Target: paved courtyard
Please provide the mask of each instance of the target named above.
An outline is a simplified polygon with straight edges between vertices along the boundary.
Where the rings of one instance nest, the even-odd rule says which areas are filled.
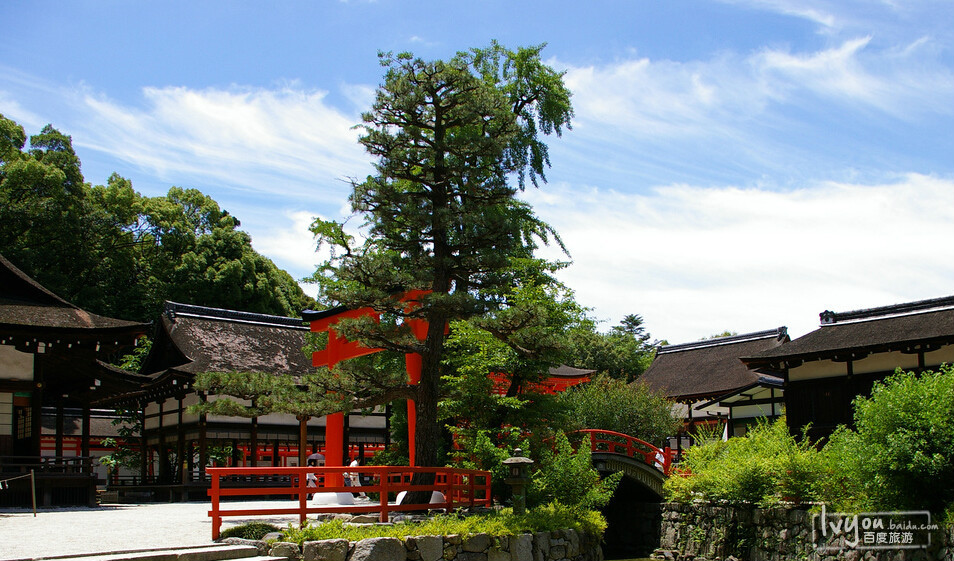
[[[38,510],[36,517],[30,509],[0,509],[0,559],[5,560],[97,553],[138,549],[148,549],[207,544],[211,543],[211,521],[208,515],[209,505],[208,501],[177,503],[105,505],[95,508],[74,507]],[[283,527],[292,522],[297,523],[297,514],[254,518]],[[269,508],[293,506],[293,501],[258,501],[253,508]],[[253,519],[224,518],[222,529]],[[227,503],[229,509],[252,503]]]

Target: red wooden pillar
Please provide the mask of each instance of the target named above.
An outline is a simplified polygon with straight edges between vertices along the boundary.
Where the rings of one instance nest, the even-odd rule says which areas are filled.
[[[325,441],[325,466],[344,466],[343,450],[344,440],[344,413],[340,412],[331,414],[326,417]],[[326,474],[331,486],[339,486],[343,485],[343,481],[341,473]]]
[[[414,399],[407,399],[407,406],[408,431],[409,463],[410,466],[415,466],[416,420],[416,405]],[[421,375],[422,361],[421,355],[414,353],[409,353],[405,355],[406,367],[409,379],[409,383],[412,385],[419,383]]]

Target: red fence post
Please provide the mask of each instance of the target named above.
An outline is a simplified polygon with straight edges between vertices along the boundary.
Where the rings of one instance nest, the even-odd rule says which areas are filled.
[[[385,523],[389,521],[388,505],[389,485],[390,474],[388,467],[383,467],[380,473],[380,516],[379,518],[380,522]]]
[[[306,471],[301,471],[298,475],[298,492],[299,496],[300,520],[300,524],[303,525],[307,518],[307,475]],[[304,470],[311,466],[301,468]]]
[[[211,508],[210,515],[212,519],[212,537],[213,541],[219,538],[222,519],[219,513],[219,502],[220,480],[219,474],[213,467],[207,470],[211,474],[211,487],[209,493],[211,500]]]

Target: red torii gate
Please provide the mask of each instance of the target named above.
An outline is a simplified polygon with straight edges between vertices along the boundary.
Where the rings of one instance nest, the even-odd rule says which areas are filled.
[[[313,352],[313,365],[317,367],[326,366],[330,368],[342,361],[379,352],[384,349],[367,347],[356,341],[349,341],[335,332],[334,325],[341,319],[354,319],[367,316],[379,320],[380,314],[369,307],[354,309],[339,307],[322,312],[308,313],[304,314],[306,320],[310,321],[310,331],[315,332],[328,332],[328,342],[325,350]],[[344,411],[326,416],[325,463],[328,466],[344,466]],[[414,400],[409,399],[407,404],[408,418],[409,464],[415,467],[415,445],[416,413]],[[422,356],[416,353],[408,353],[404,355],[410,385],[416,384],[421,380]],[[424,341],[429,325],[425,320],[405,318],[405,322],[419,341]],[[399,300],[406,304],[406,312],[420,305],[419,298],[431,291],[413,290],[405,293]]]

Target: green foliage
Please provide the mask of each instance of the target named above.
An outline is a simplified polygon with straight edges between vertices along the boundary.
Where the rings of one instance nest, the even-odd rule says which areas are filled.
[[[571,430],[584,428],[610,430],[630,435],[658,446],[663,439],[675,433],[682,426],[682,421],[673,415],[671,402],[660,395],[653,393],[645,384],[637,383],[627,384],[621,380],[599,375],[589,383],[570,388],[559,396],[559,408],[565,412]]]
[[[495,430],[501,427],[518,427],[526,432],[544,435],[551,432],[549,427],[562,425],[564,416],[553,396],[535,393],[534,384],[548,378],[550,366],[563,362],[568,348],[567,329],[581,321],[583,310],[575,302],[570,291],[549,276],[554,269],[542,263],[523,260],[515,266],[522,268],[515,276],[520,281],[499,291],[506,307],[478,318],[453,322],[447,342],[445,364],[448,368],[443,376],[444,398],[440,403],[439,418],[458,427],[461,437],[469,431]]]
[[[252,248],[248,234],[237,229],[241,223],[210,198],[196,190],[172,187],[164,197],[144,197],[134,190],[130,181],[112,173],[104,187],[85,183],[70,137],[49,126],[30,138],[30,148],[24,151],[25,137],[22,127],[0,115],[0,247],[5,257],[56,294],[94,313],[134,320],[151,321],[160,313],[165,300],[289,316],[294,316],[313,303],[290,276]]]
[[[280,531],[280,528],[268,523],[258,522],[250,522],[227,528],[220,533],[220,538],[227,538],[234,537],[251,540],[260,540],[267,534]]]
[[[510,536],[527,533],[555,531],[561,529],[570,529],[598,536],[606,529],[606,521],[599,512],[584,509],[577,506],[567,506],[556,502],[531,509],[524,515],[515,515],[510,508],[488,514],[463,517],[449,515],[432,517],[422,522],[404,522],[387,525],[347,525],[338,519],[313,525],[308,523],[300,528],[291,525],[285,530],[282,540],[302,544],[307,541],[331,539],[346,539],[353,541],[376,537],[391,537],[403,539],[409,536],[432,535],[452,535],[471,536],[477,534],[488,534],[494,536]]]
[[[789,434],[782,418],[771,425],[762,424],[744,437],[706,443],[687,450],[682,467],[692,473],[687,477],[671,477],[665,484],[668,497],[675,501],[705,500],[770,504],[781,500],[820,501],[842,511],[929,510],[940,515],[954,506],[954,369],[943,365],[938,372],[915,373],[899,371],[874,386],[870,397],[857,397],[854,402],[855,428],[839,427],[820,451],[811,446],[806,437],[799,442]]]
[[[601,479],[599,473],[592,465],[590,442],[588,437],[574,450],[565,434],[558,432],[553,441],[553,446],[542,448],[539,455],[538,465],[528,492],[528,504],[539,505],[556,501],[568,505],[577,506],[583,509],[598,509],[608,504],[623,474],[619,472]]]
[[[727,441],[715,440],[686,450],[680,469],[688,471],[688,476],[674,475],[665,481],[665,490],[669,500],[686,502],[698,499],[736,503],[746,502],[768,505],[784,502],[804,502],[818,499],[818,488],[826,473],[819,453],[805,438],[800,441],[789,433],[785,420],[781,418],[770,424],[762,422],[743,437],[731,438]]]
[[[110,422],[116,429],[118,438],[107,437],[103,439],[102,446],[106,448],[113,448],[112,452],[99,458],[101,464],[113,470],[122,467],[132,470],[137,470],[141,467],[142,457],[140,447],[140,439],[142,431],[141,417],[138,411],[121,409],[116,411],[116,417]]]
[[[381,405],[399,398],[413,398],[417,406],[416,460],[422,465],[437,465],[441,427],[437,412],[445,371],[445,326],[451,321],[504,313],[510,304],[504,289],[515,285],[514,259],[530,259],[537,243],[556,236],[517,195],[509,180],[516,178],[521,189],[526,175],[535,183],[549,163],[546,146],[539,137],[569,128],[572,110],[562,75],[540,62],[540,47],[507,50],[494,42],[490,47],[459,53],[449,61],[426,61],[407,53],[379,55],[387,72],[370,111],[364,114],[360,142],[375,159],[375,175],[352,183],[351,208],[364,218],[364,242],[357,246],[341,225],[316,219],[312,229],[320,245],[331,245],[331,257],[313,276],[326,300],[355,309],[370,307],[383,314],[379,323],[366,318],[340,321],[335,328],[344,338],[398,353],[420,353],[423,364],[420,383],[412,387],[386,370],[379,370],[380,378],[360,380],[358,376],[343,377],[338,370],[324,372],[328,386],[337,386],[343,396],[371,389],[359,402],[359,406]],[[430,327],[423,342],[413,337],[404,319],[426,320]],[[411,307],[394,296],[410,290],[430,291]]]
[[[590,369],[626,381],[632,381],[638,378],[651,364],[655,355],[655,346],[650,341],[650,334],[645,331],[642,317],[637,314],[631,314],[624,317],[620,325],[614,327],[607,333],[598,332],[593,322],[586,322],[569,332],[571,349],[569,363],[580,368]]]
[[[141,336],[137,339],[136,346],[131,353],[122,356],[118,361],[117,366],[128,371],[135,372],[140,372],[144,361],[151,349],[153,344],[152,340],[145,336]]]
[[[486,429],[479,430],[452,428],[459,449],[454,451],[455,467],[491,471],[492,495],[503,503],[511,497],[511,487],[504,482],[510,474],[502,462],[511,456],[513,450],[520,448],[525,455],[530,455],[532,448],[524,433],[515,427],[503,427],[496,430]]]
[[[937,372],[916,373],[899,371],[875,385],[869,398],[859,397],[854,402],[855,429],[842,428],[833,435],[825,448],[826,460],[833,476],[826,489],[830,497],[843,508],[857,510],[912,510],[929,509],[937,514],[954,505],[954,368],[946,364]]]

